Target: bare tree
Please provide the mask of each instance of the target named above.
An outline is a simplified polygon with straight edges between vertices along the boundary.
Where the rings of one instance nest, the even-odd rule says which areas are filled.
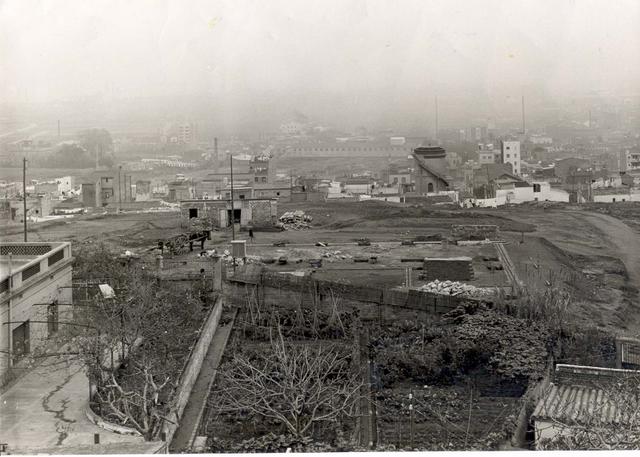
[[[264,352],[249,354],[235,354],[232,360],[224,366],[217,391],[213,398],[212,408],[222,412],[250,412],[262,417],[275,419],[297,438],[309,435],[313,423],[338,420],[341,416],[351,416],[355,408],[361,383],[357,374],[350,368],[350,355],[334,345],[310,347],[307,343],[286,343],[279,330],[276,337],[271,340],[270,347]]]

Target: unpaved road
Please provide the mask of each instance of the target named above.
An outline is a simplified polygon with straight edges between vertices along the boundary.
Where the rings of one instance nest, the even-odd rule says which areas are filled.
[[[572,214],[582,218],[597,229],[604,233],[607,240],[616,251],[617,256],[622,260],[626,267],[631,285],[640,290],[640,235],[620,220],[610,216],[598,213],[586,212],[572,212]]]
[[[607,242],[612,250],[611,256],[618,257],[625,265],[629,279],[629,285],[640,291],[640,235],[622,221],[613,217],[599,213],[576,211],[569,212],[577,218],[582,219],[587,223],[591,225],[603,233],[603,237]],[[627,317],[628,321],[628,329],[637,335],[640,334],[640,294],[636,294],[632,301],[633,305],[630,313]]]

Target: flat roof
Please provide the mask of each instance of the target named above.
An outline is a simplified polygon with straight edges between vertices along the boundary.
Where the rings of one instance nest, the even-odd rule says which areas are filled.
[[[55,251],[62,249],[71,244],[68,242],[17,242],[13,243],[0,243],[0,281],[9,276],[9,271],[13,274],[22,270],[33,264],[37,263],[49,256]],[[12,254],[10,263],[9,258],[10,252]]]

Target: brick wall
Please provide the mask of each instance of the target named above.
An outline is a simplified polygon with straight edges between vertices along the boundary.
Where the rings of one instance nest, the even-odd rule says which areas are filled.
[[[425,258],[423,266],[425,279],[429,281],[438,279],[439,280],[466,281],[474,279],[474,272],[471,258],[467,257],[461,257],[459,258],[444,259],[440,258]]]
[[[228,283],[231,290],[230,299],[235,300],[235,304],[242,306],[245,302],[247,296],[255,296],[261,303],[269,305],[290,306],[293,310],[300,306],[308,308],[316,307],[330,311],[335,299],[340,310],[357,311],[362,318],[383,321],[390,321],[399,319],[418,320],[426,320],[431,316],[445,314],[460,305],[463,300],[457,297],[434,294],[413,289],[401,288],[387,289],[357,286],[322,280],[316,280],[308,276],[300,277],[269,272],[264,272],[257,284],[251,284],[231,279]]]
[[[499,231],[498,226],[494,225],[452,225],[452,235],[455,240],[469,240],[486,239],[495,240],[499,238]]]
[[[258,227],[274,225],[277,219],[277,203],[273,200],[249,200],[245,202],[251,209],[251,221],[253,226]]]

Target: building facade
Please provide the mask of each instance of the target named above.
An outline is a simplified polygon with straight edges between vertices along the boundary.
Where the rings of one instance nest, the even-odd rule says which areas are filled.
[[[65,321],[71,310],[69,306],[72,302],[72,259],[70,242],[52,243],[38,243],[0,243],[0,320],[2,324],[0,328],[0,379],[4,379],[12,367],[20,366],[21,361],[37,346],[58,331],[60,323]]]
[[[273,227],[277,222],[277,199],[267,198],[248,198],[235,200],[232,205],[230,200],[184,200],[180,202],[181,214],[181,226],[186,227],[197,224],[212,228],[222,228],[229,227],[233,221],[243,227]]]
[[[520,141],[501,141],[501,160],[503,164],[510,164],[512,168],[513,174],[520,176],[521,174],[521,164]]]

